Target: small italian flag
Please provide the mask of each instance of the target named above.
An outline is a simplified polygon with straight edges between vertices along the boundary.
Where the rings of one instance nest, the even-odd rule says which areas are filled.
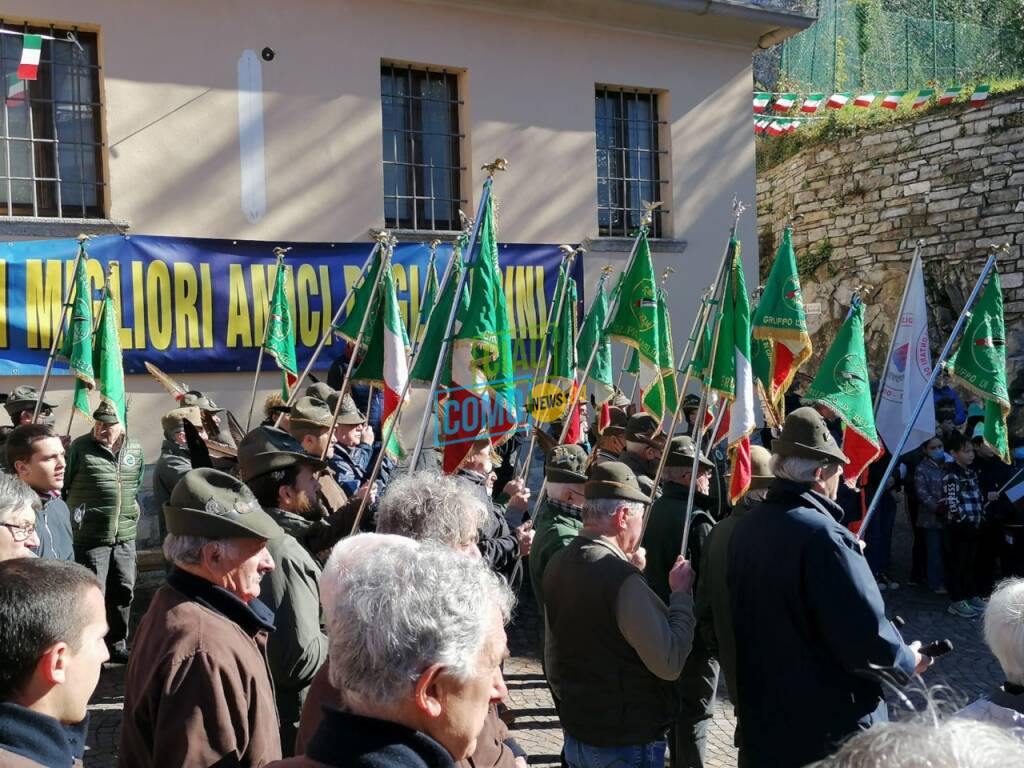
[[[938,100],[938,104],[943,106],[948,105],[954,101],[959,96],[963,89],[963,85],[954,85],[946,88]]]
[[[759,114],[764,112],[771,100],[771,94],[760,92],[754,94],[753,101],[753,108],[754,112]]]
[[[41,35],[26,34],[23,35],[21,59],[17,71],[17,78],[24,80],[37,80],[38,68],[41,55],[42,39]]]
[[[755,122],[754,129],[756,134],[763,134],[768,126],[770,121],[766,119],[760,119]]]
[[[794,106],[796,99],[796,94],[790,93],[786,94],[780,95],[773,105],[773,110],[776,112],[787,112]]]
[[[777,137],[785,132],[785,128],[782,122],[777,120],[774,120],[767,126],[766,131],[769,136]]]
[[[935,94],[935,89],[923,89],[919,91],[912,104],[912,108],[917,109],[926,105]]]
[[[890,91],[884,98],[881,104],[882,107],[888,109],[893,110],[897,109],[902,99],[907,93],[907,91]]]
[[[799,121],[792,120],[790,121],[786,121],[784,125],[785,131],[787,133],[792,133],[796,131],[799,126]]]
[[[877,97],[877,93],[869,92],[857,96],[854,101],[854,105],[857,107],[866,108],[870,107],[875,101]]]
[[[970,98],[970,104],[975,107],[983,105],[987,101],[989,94],[989,85],[985,84],[980,84],[975,89]]]
[[[16,73],[10,73],[7,77],[6,106],[12,107],[24,102],[26,94],[26,83],[18,77]]]
[[[824,94],[820,93],[808,95],[801,107],[800,112],[814,114],[820,107],[824,99]]]
[[[831,95],[826,103],[826,108],[838,109],[844,107],[849,101],[852,95],[851,93],[847,92],[843,93],[835,93]]]

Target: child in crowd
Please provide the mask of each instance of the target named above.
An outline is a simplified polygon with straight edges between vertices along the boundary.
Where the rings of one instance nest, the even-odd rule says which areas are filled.
[[[971,466],[975,457],[974,446],[966,436],[956,430],[947,436],[945,448],[953,458],[953,463],[947,466],[944,477],[944,494],[947,507],[948,522],[945,531],[947,582],[951,600],[948,610],[950,614],[971,619],[983,612],[985,604],[980,598],[977,580],[977,559],[980,529],[984,513],[983,502],[977,476]]]
[[[918,502],[916,527],[925,540],[927,584],[938,595],[946,594],[943,542],[943,532],[946,522],[947,510],[944,481],[945,453],[942,440],[938,435],[926,441],[921,448],[923,457],[914,469],[914,488]]]

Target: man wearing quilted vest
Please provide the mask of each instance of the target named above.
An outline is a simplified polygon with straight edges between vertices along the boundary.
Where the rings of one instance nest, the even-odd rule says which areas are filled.
[[[104,400],[93,414],[93,431],[74,440],[68,450],[64,490],[66,503],[71,511],[76,560],[95,572],[103,588],[110,630],[106,638],[113,663],[126,663],[128,655],[127,644],[129,617],[136,576],[136,555],[135,544],[139,514],[138,494],[144,473],[144,458],[140,443],[127,435],[114,408]]]

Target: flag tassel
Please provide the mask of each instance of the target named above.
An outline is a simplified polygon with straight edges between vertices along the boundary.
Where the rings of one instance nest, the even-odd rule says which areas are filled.
[[[856,535],[858,540],[863,540],[864,534],[886,488],[886,484],[894,472],[918,417],[926,402],[932,395],[933,386],[951,351],[955,341],[962,331],[989,275],[995,265],[999,252],[1008,252],[1009,248],[1006,244],[999,246],[991,245],[991,253],[972,291],[967,300],[947,341],[934,365],[928,383],[918,401],[899,442],[891,452],[890,459],[885,471],[878,484],[877,489],[869,505]]]

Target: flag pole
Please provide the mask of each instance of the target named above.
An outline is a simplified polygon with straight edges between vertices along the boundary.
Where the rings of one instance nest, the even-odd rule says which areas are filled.
[[[684,379],[683,389],[677,393],[677,402],[668,426],[666,444],[659,459],[659,463],[654,478],[653,488],[658,488],[666,463],[670,442],[677,424],[682,408],[682,398],[689,380],[691,363],[697,348],[696,340],[700,337],[708,320],[711,297],[718,292],[718,286],[724,274],[720,268],[716,281],[706,289],[702,297],[701,307],[696,316],[689,336],[683,351],[680,356],[676,371],[687,370]],[[652,498],[652,504],[645,505],[645,509],[640,539],[642,541],[649,519],[653,502]]]
[[[583,253],[583,249],[575,249],[567,244],[559,246],[563,253],[563,264],[565,264],[565,279],[560,287],[558,295],[549,310],[544,333],[541,344],[540,356],[545,358],[543,375],[537,376],[541,368],[537,368],[530,386],[528,397],[532,397],[539,380],[546,380],[550,372],[551,362],[551,345],[547,340],[553,336],[552,323],[552,317],[561,318],[568,281],[573,278],[569,274],[577,253]],[[528,472],[530,464],[536,443],[536,433],[531,431],[531,435],[528,449],[524,463],[515,473],[518,480],[524,478]],[[526,422],[529,424],[529,415]]]
[[[620,290],[613,290],[611,301],[605,323],[592,350],[580,381],[585,382],[588,378],[597,356],[601,342],[618,309],[621,292],[621,280],[616,286]],[[636,255],[641,237],[645,236],[652,221],[654,211],[663,204],[659,202],[645,203],[645,212],[643,216],[625,269],[622,274],[627,274]],[[531,517],[535,519],[546,492],[547,481],[546,476],[543,481],[536,500]],[[583,387],[577,387],[565,412],[570,413],[576,408]],[[570,424],[568,419],[564,419],[558,442],[559,445],[565,440]]]
[[[109,292],[110,282],[110,275],[111,265],[118,263],[112,260],[108,264],[100,300],[100,311],[94,321],[91,342],[94,349],[95,347],[95,335],[98,330],[102,316],[103,306]],[[70,409],[70,414],[67,429],[64,436],[70,436],[75,414],[75,407],[73,402]],[[76,380],[76,387],[78,386],[77,379]]]
[[[31,423],[36,423],[40,412],[46,390],[47,390],[59,344],[67,317],[72,305],[72,296],[75,290],[77,279],[77,271],[83,261],[88,258],[85,249],[85,242],[93,236],[80,233],[76,238],[79,246],[74,262],[70,284],[66,293],[58,326],[55,330],[44,373],[33,414]]]
[[[255,372],[251,396],[251,401],[246,424],[246,432],[248,432],[251,426],[251,421],[254,411],[259,379],[261,373],[262,361],[264,357],[267,334],[271,320],[270,303],[268,298],[267,309],[267,314],[263,331]],[[284,254],[292,248],[275,247],[274,252],[276,259],[277,269],[283,269]]]
[[[873,405],[876,416],[885,382],[889,371],[893,352],[898,334],[914,270],[920,260],[924,239],[919,239],[916,243],[914,252],[901,299],[899,312],[891,338]]]
[[[1008,244],[990,246],[991,252],[975,285],[965,304],[943,349],[933,366],[933,370],[898,443],[891,452],[890,460],[869,505],[856,535],[858,541],[863,540],[864,534],[885,490],[886,484],[895,470],[915,423],[927,400],[931,397],[934,384],[950,353],[954,342],[961,332],[971,315],[971,310],[983,288],[1000,252],[1006,253],[1009,249]]]
[[[348,295],[345,300],[341,301],[333,316],[329,327],[321,336],[319,342],[293,388],[285,405],[290,406],[298,399],[301,386],[307,377],[338,323],[341,315],[348,303]],[[364,263],[360,274],[353,285],[352,292],[361,287],[371,264],[380,247],[381,242],[379,238],[381,232],[373,232],[372,235],[377,241]],[[275,428],[279,424],[284,415],[282,412],[275,421]]]
[[[693,431],[694,455],[691,470],[691,478],[685,511],[683,535],[681,542],[680,553],[685,557],[691,527],[696,488],[696,477],[705,429],[704,424],[710,397],[710,383],[714,375],[714,367],[722,319],[724,312],[725,288],[728,282],[726,278],[730,265],[732,252],[732,243],[736,235],[739,219],[746,207],[735,197],[732,205],[734,218],[722,265],[722,278],[716,288],[716,296],[712,298],[712,304],[718,304],[718,315],[713,319],[714,329],[705,372],[707,379],[702,390]],[[652,493],[657,491],[656,485]]]
[[[419,339],[421,331],[425,330],[422,320],[423,312],[423,308],[421,305],[416,321],[416,326],[411,337],[411,343],[413,347],[413,355],[417,351],[421,345]],[[431,272],[436,273],[436,249],[443,242],[439,239],[434,239],[429,244],[429,248],[430,252],[427,269],[427,278],[428,282]],[[445,279],[447,278],[447,270],[451,265],[451,260],[450,258],[446,268]],[[441,282],[438,285],[438,295],[440,292]],[[427,319],[429,323],[430,312],[428,310]]]
[[[387,233],[387,240],[381,267],[374,283],[354,342],[351,346],[351,351],[343,379],[338,389],[338,395],[333,414],[332,421],[329,432],[333,433],[338,422],[345,395],[366,330],[370,316],[373,312],[374,302],[386,271],[391,269],[391,260],[397,239]],[[324,461],[328,452],[331,448],[331,440],[327,439],[319,460]],[[367,417],[371,403],[368,400],[367,407]],[[372,387],[370,393],[372,395]]]
[[[411,471],[415,471],[422,450],[426,432],[433,412],[432,403],[439,385],[441,374],[444,368],[460,303],[460,296],[466,284],[470,268],[474,262],[474,251],[478,243],[479,231],[490,196],[495,172],[507,170],[508,162],[503,158],[498,158],[493,162],[482,167],[489,172],[483,186],[480,201],[467,245],[463,268],[455,290],[453,302],[446,325],[438,362],[428,391],[426,403],[410,465]]]

